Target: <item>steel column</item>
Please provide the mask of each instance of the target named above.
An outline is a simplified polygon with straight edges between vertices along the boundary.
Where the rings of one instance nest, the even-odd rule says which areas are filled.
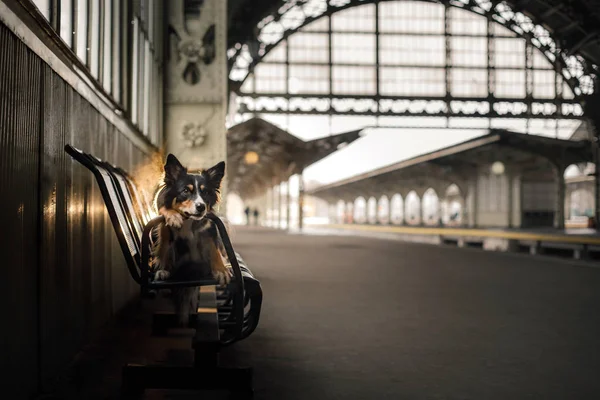
[[[514,198],[513,200],[514,194],[514,185],[513,178],[514,180],[514,175],[512,171],[508,171],[506,174],[507,184],[507,194],[508,202],[507,207],[508,217],[507,224],[509,228],[513,228],[514,226],[513,210]]]
[[[286,184],[286,229],[290,231],[290,214],[291,202],[290,186],[290,182],[289,178]]]
[[[594,153],[595,161],[594,186],[594,199],[595,221],[595,228],[598,229],[600,221],[600,148],[598,144],[598,136],[593,137],[596,141],[592,144]]]
[[[557,187],[557,191],[556,208],[554,220],[554,227],[557,229],[565,229],[565,196],[566,186],[565,182],[564,175],[565,168],[561,166],[556,169]]]
[[[278,191],[278,214],[277,212],[278,218],[277,226],[280,230],[281,229],[283,228],[282,223],[282,202],[283,198],[282,193],[282,187],[283,183],[281,182],[277,185]]]
[[[299,230],[303,230],[303,216],[304,194],[303,170],[301,170],[299,174],[299,180],[298,187],[299,185],[298,206],[298,226]]]
[[[274,184],[271,189],[271,209],[270,226],[274,228],[275,227],[276,227],[276,218],[275,214],[276,208],[276,194],[275,190],[276,186]]]
[[[558,188],[557,209],[555,227],[559,229],[564,229],[565,227],[564,214],[565,216],[564,210],[565,204],[565,182],[564,177],[560,176],[558,178]]]

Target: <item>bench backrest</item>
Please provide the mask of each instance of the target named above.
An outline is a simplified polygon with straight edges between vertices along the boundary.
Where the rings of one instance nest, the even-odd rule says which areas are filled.
[[[95,157],[69,145],[65,145],[65,150],[69,155],[92,172],[97,182],[106,207],[123,253],[127,263],[128,270],[135,281],[141,284],[142,282],[140,271],[140,246],[143,227],[139,230],[132,204],[132,199],[127,200],[127,191],[122,190],[118,179],[111,170],[111,168],[103,162]]]
[[[126,178],[113,166],[105,162],[98,161],[102,164],[98,165],[108,170],[111,174],[117,190],[122,200],[122,204],[127,216],[132,230],[138,242],[141,243],[141,240],[145,223],[141,212],[136,204],[137,202],[134,198],[134,196],[130,188],[130,183],[128,183]],[[132,182],[131,185],[135,185]]]
[[[153,206],[152,201],[149,201],[144,194],[139,190],[132,177],[125,171],[118,167],[113,166],[114,170],[124,178],[128,185],[134,199],[135,203],[134,202],[135,207],[138,212],[144,226],[146,224],[152,219],[158,215],[152,211],[155,207]]]

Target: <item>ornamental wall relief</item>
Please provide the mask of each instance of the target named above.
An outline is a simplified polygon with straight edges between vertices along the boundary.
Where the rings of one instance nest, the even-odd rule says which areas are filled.
[[[167,89],[167,102],[221,102],[224,98],[224,88],[221,82],[224,73],[219,66],[218,58],[223,57],[226,45],[224,33],[225,26],[221,26],[219,17],[224,2],[215,0],[182,0],[169,2],[170,11],[169,40],[168,82]]]

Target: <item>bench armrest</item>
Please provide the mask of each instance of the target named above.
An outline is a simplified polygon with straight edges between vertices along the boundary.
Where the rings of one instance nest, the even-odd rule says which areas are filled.
[[[206,217],[214,222],[218,230],[232,268],[235,279],[229,284],[235,286],[231,289],[233,293],[233,301],[234,307],[233,312],[235,324],[233,331],[234,337],[241,337],[244,323],[244,280],[240,266],[225,226],[221,219],[216,215],[210,211]]]

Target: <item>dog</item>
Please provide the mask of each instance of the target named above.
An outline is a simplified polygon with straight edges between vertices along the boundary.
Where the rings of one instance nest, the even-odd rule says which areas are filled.
[[[207,279],[212,277],[222,285],[228,284],[231,278],[230,270],[225,266],[223,258],[225,254],[224,247],[215,224],[206,217],[207,213],[212,212],[220,200],[220,189],[225,170],[225,162],[220,162],[211,168],[195,173],[189,173],[174,155],[169,154],[164,165],[164,181],[156,196],[156,206],[160,215],[165,218],[165,223],[158,226],[158,240],[154,251],[156,272],[154,278],[156,280],[186,281]],[[172,289],[173,297],[180,324],[185,324],[190,313],[197,309],[198,289],[193,287]]]

